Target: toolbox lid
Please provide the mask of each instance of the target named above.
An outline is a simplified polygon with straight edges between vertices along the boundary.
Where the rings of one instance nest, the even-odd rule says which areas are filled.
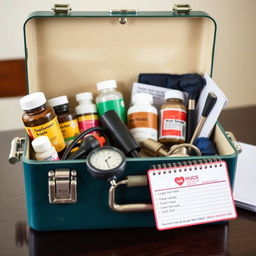
[[[24,28],[25,52],[27,68],[27,80],[28,92],[43,91],[48,99],[65,94],[74,103],[76,93],[87,91],[98,94],[96,84],[101,81],[108,80],[116,80],[119,90],[124,94],[124,98],[129,100],[132,86],[137,80],[139,73],[168,73],[177,74],[198,72],[211,74],[213,63],[216,28],[216,23],[210,16],[203,12],[190,12],[190,14],[178,14],[171,12],[139,12],[135,14],[116,14],[108,12],[73,12],[66,14],[55,14],[51,12],[35,12],[25,21]]]

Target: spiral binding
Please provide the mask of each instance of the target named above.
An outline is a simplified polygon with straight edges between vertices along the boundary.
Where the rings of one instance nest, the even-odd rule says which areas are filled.
[[[185,171],[199,170],[222,166],[222,159],[220,158],[211,158],[207,159],[193,160],[185,161],[168,163],[153,165],[150,169],[157,171],[152,175],[158,174],[159,175],[169,173],[175,173]]]

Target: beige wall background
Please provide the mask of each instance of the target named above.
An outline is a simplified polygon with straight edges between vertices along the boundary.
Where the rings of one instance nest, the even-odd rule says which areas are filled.
[[[74,11],[82,10],[93,11],[97,10],[124,9],[136,9],[143,11],[148,11],[152,10],[161,11],[171,11],[174,3],[190,3],[193,10],[202,10],[208,12],[216,21],[218,26],[213,77],[216,82],[223,90],[229,100],[228,108],[240,107],[252,105],[256,105],[256,86],[254,76],[256,72],[256,17],[255,13],[256,5],[256,0],[192,0],[188,1],[146,0],[97,0],[91,1],[79,0],[59,1],[69,3]],[[56,1],[20,0],[0,0],[0,8],[1,12],[0,21],[0,59],[10,59],[24,57],[22,27],[24,21],[30,12],[38,10],[50,10]],[[8,115],[1,115],[4,119],[1,123],[0,130],[17,129],[23,127],[20,119],[22,112],[19,107],[18,102],[19,98],[6,98],[0,100],[0,112],[8,111]]]

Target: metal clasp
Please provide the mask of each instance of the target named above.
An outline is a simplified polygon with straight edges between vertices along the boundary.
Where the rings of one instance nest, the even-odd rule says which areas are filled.
[[[121,15],[125,16],[130,14],[131,15],[136,15],[138,14],[138,10],[134,9],[112,9],[114,10],[110,10],[110,15],[118,15],[123,16]],[[128,21],[126,17],[122,17],[118,19],[119,23],[122,25],[126,24]]]
[[[51,9],[54,11],[55,15],[62,14],[68,14],[72,9],[70,5],[68,4],[55,4],[53,8]]]
[[[192,9],[191,8],[189,4],[175,4],[173,8],[173,11],[177,14],[189,14]]]
[[[66,170],[62,170],[49,171],[48,174],[48,181],[49,199],[49,203],[54,204],[60,204],[73,203],[77,202],[77,174],[75,170],[69,171],[71,170]]]
[[[23,150],[23,146],[25,141],[25,138],[22,138],[16,137],[12,140],[11,145],[11,147],[9,157],[9,163],[14,164],[20,161],[20,159],[24,152]]]
[[[151,211],[152,209],[152,204],[140,203],[132,204],[124,204],[120,205],[115,202],[115,192],[118,186],[122,185],[126,185],[128,187],[136,187],[147,186],[147,176],[145,175],[136,175],[132,176],[127,176],[127,178],[116,183],[115,179],[111,181],[111,186],[109,190],[109,195],[108,200],[109,206],[113,211],[120,212],[132,212],[147,211]]]

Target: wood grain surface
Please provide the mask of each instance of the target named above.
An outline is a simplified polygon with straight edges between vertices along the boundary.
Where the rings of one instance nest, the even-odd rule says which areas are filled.
[[[26,78],[25,67],[25,63],[24,59],[15,59],[13,60],[0,60],[0,89],[1,87],[0,93],[0,97],[8,97],[21,96],[26,95]]]
[[[159,256],[170,255],[203,256],[208,255],[215,256],[219,255],[240,256],[251,256],[256,255],[256,213],[238,209],[238,218],[227,223],[196,226],[158,232],[155,228],[146,228],[106,230],[67,231],[61,232],[40,232],[34,231],[28,228],[26,222],[26,215],[25,196],[23,180],[22,164],[13,165],[9,165],[7,160],[10,146],[11,139],[16,136],[20,136],[24,135],[24,131],[11,131],[0,133],[1,142],[0,147],[1,169],[0,190],[0,256],[33,255],[89,255],[93,256],[104,255],[114,256],[125,255],[157,255]],[[225,129],[233,131],[238,140],[245,142],[256,144],[256,138],[255,133],[256,121],[255,117],[256,107],[228,110],[223,112],[220,119]]]

